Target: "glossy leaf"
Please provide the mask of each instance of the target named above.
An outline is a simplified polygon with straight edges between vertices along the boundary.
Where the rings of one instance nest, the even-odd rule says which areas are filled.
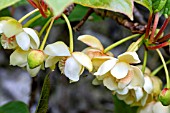
[[[16,3],[20,1],[21,0],[1,0],[0,3],[0,10],[1,10]]]
[[[39,103],[36,109],[36,112],[34,113],[47,113],[48,108],[48,104],[50,91],[50,81],[49,74],[47,74],[44,80],[43,87],[42,88],[41,95],[39,99]]]
[[[85,6],[93,8],[97,8],[104,9],[116,12],[118,12],[122,13],[126,15],[132,20],[133,20],[133,9],[134,3],[133,5],[133,0],[101,0],[103,1],[95,0],[74,0],[75,3]]]
[[[43,2],[46,2],[52,10],[55,17],[60,16],[58,15],[62,15],[61,14],[65,9],[66,8],[71,4],[73,3],[73,0],[46,0]]]
[[[0,113],[29,113],[29,110],[26,104],[20,101],[13,101],[11,102],[10,102],[2,106],[0,106]]]
[[[152,10],[152,0],[135,0],[135,2],[141,5],[142,5],[147,8],[150,12],[150,13],[154,12]]]

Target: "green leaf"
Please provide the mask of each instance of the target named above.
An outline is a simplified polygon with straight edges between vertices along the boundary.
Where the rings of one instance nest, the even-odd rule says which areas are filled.
[[[16,3],[20,1],[21,0],[1,0],[0,3],[0,10],[1,10]]]
[[[74,0],[75,3],[85,6],[93,8],[97,8],[104,9],[116,12],[122,13],[126,15],[132,20],[133,20],[133,8],[134,6],[133,1],[135,0]]]
[[[141,5],[142,5],[147,8],[150,12],[150,13],[154,12],[152,10],[152,0],[135,0],[135,2]]]
[[[65,9],[66,8],[71,4],[73,3],[73,0],[45,0],[45,1],[52,10],[55,17],[60,16],[58,15],[62,15],[61,14]]]
[[[116,96],[113,96],[114,108],[114,113],[136,113],[137,112],[137,108],[139,107],[131,107],[123,102],[124,101],[119,100]]]
[[[49,74],[47,74],[44,80],[43,86],[42,89],[41,94],[38,105],[36,109],[36,112],[34,113],[47,113],[48,107],[48,103],[50,91],[50,81]]]
[[[153,7],[154,13],[161,11],[163,8],[164,10],[164,8],[166,4],[167,0],[152,0]]]
[[[26,104],[20,101],[14,101],[10,102],[0,107],[0,113],[29,113],[29,110]]]

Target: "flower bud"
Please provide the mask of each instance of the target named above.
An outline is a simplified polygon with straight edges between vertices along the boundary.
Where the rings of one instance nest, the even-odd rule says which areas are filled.
[[[28,54],[27,58],[29,67],[30,67],[30,69],[36,68],[37,67],[43,63],[45,59],[45,53],[44,55],[43,51],[39,50],[33,50]]]
[[[161,92],[159,96],[159,99],[164,106],[166,106],[170,105],[170,89],[168,88],[164,88]]]

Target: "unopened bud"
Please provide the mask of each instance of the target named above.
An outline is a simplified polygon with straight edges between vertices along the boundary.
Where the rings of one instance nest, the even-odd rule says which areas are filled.
[[[43,51],[39,50],[33,50],[28,54],[27,61],[28,59],[28,64],[30,68],[31,69],[35,68],[42,64],[44,62],[45,58],[45,53],[44,55]]]
[[[165,106],[166,106],[170,105],[170,89],[168,88],[164,88],[161,92],[159,96],[159,99],[161,103]]]

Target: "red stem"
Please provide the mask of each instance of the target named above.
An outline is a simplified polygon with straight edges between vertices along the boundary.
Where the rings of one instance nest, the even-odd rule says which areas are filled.
[[[164,22],[157,35],[156,36],[154,41],[157,41],[165,29],[169,22],[170,18],[168,17]]]
[[[148,21],[148,22],[145,34],[145,38],[146,40],[149,36],[150,28],[152,22],[153,14],[150,14]]]
[[[158,45],[154,46],[150,46],[146,47],[150,50],[153,50],[161,48],[169,45],[170,43],[170,42],[165,42]]]
[[[153,26],[152,31],[149,42],[152,43],[154,41],[154,37],[156,29],[158,24],[159,18],[159,13],[156,13]]]
[[[170,34],[167,34],[167,35],[158,40],[157,42],[163,42],[169,39],[170,38]]]

